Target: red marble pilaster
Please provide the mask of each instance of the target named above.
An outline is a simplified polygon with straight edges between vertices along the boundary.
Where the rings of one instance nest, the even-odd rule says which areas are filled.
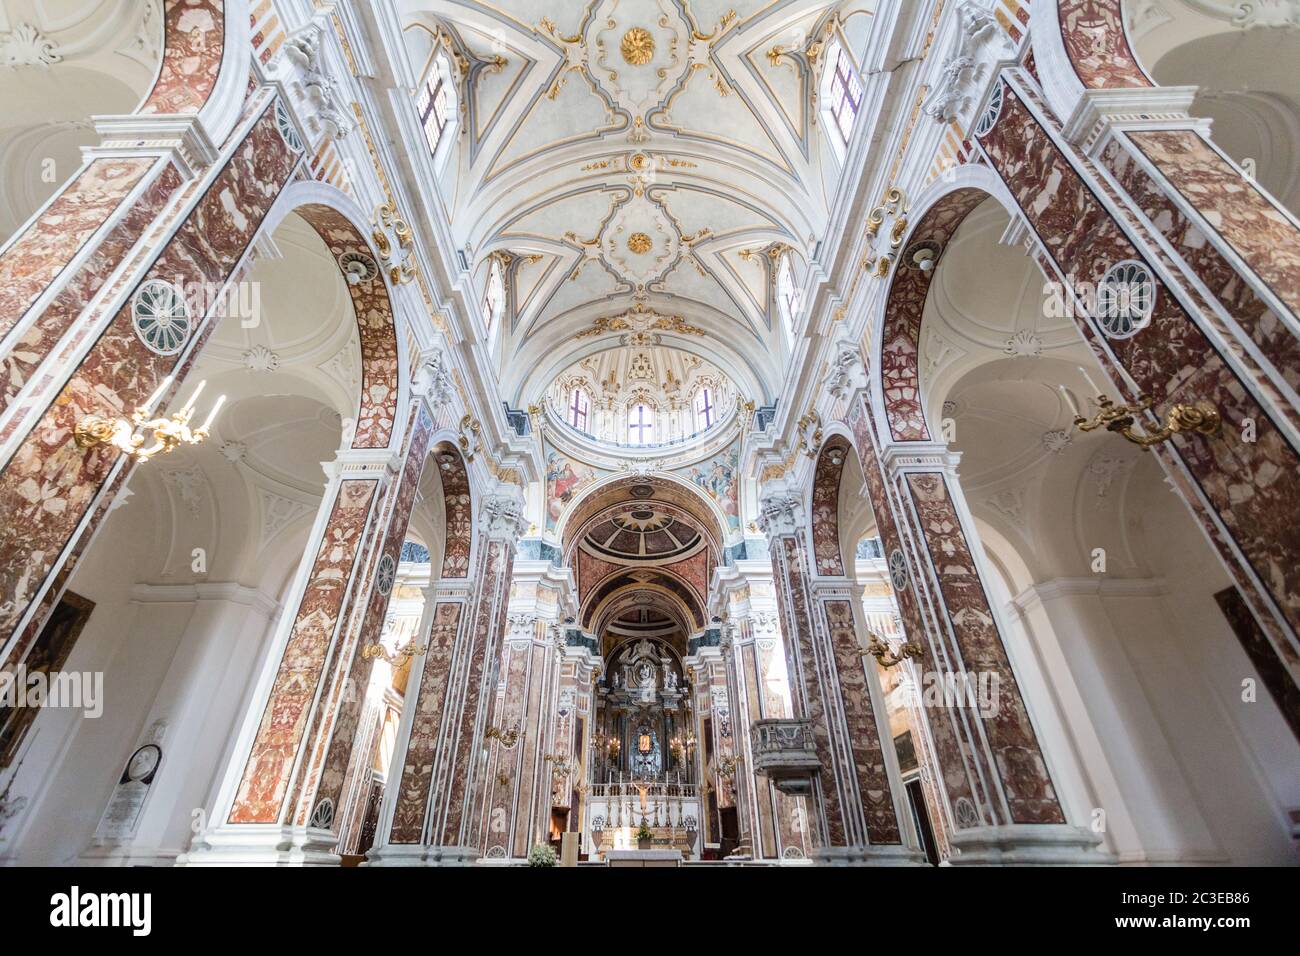
[[[102,446],[86,450],[77,448],[72,437],[77,420],[88,414],[125,415],[148,399],[166,375],[175,375],[178,390],[204,341],[215,325],[198,296],[206,289],[221,288],[229,280],[277,194],[288,179],[300,156],[289,148],[277,128],[270,102],[235,139],[225,162],[189,215],[141,279],[180,280],[197,298],[190,303],[196,326],[190,349],[179,356],[158,356],[133,331],[130,301],[120,309],[0,471],[0,502],[11,519],[0,526],[0,646],[7,666],[19,662],[27,649],[13,642],[14,630],[53,577],[72,538],[93,531],[81,523],[112,476],[124,466],[117,451]]]
[[[388,484],[372,540],[380,546],[368,548],[369,556],[350,606],[347,625],[331,662],[329,680],[309,736],[311,754],[298,775],[291,804],[296,806],[293,823],[304,827],[316,806],[327,799],[334,808],[339,808],[347,775],[352,767],[357,726],[374,663],[359,650],[380,640],[397,566],[428,455],[433,423],[427,411],[417,407],[411,410],[402,450],[400,474]]]
[[[813,819],[812,835],[816,850],[903,844],[882,749],[881,736],[861,655],[847,581],[819,582],[810,574],[797,520],[791,517],[783,525],[767,517],[773,556],[773,569],[784,640],[794,716],[810,721],[822,770],[813,780],[813,791],[807,802]],[[813,489],[814,508],[838,505],[840,467],[819,467],[813,484],[834,485],[834,491]],[[838,522],[824,513],[816,521],[823,539],[837,533]],[[833,551],[828,540],[813,544],[820,561],[830,562]],[[836,556],[833,562],[842,570],[842,559]]]
[[[1158,414],[1164,415],[1172,403],[1208,400],[1220,410],[1225,426],[1212,438],[1177,436],[1160,450],[1176,471],[1182,471],[1194,500],[1204,500],[1213,516],[1210,539],[1229,545],[1221,550],[1228,565],[1241,564],[1258,599],[1251,602],[1286,666],[1296,673],[1296,632],[1300,625],[1300,569],[1293,556],[1300,552],[1300,525],[1292,519],[1300,508],[1300,457],[1275,422],[1276,407],[1267,408],[1178,298],[1156,276],[1154,310],[1148,325],[1129,339],[1105,339],[1082,306],[1075,311],[1081,331],[1105,366],[1116,368],[1122,399],[1132,400],[1139,391],[1153,396]],[[1025,75],[1012,70],[998,122],[979,142],[992,167],[1003,178],[1058,275],[1068,277],[1067,288],[1083,300],[1078,283],[1096,281],[1112,264],[1128,258],[1151,262],[1155,241],[1135,242],[1134,236],[1144,236],[1141,224],[1130,219],[1088,159],[1068,149]],[[1286,348],[1274,353],[1285,362]],[[1055,184],[1045,193],[1043,182]]]
[[[374,478],[341,481],[298,608],[271,692],[227,820],[233,824],[283,822],[286,795],[318,691],[326,659],[333,644],[348,595],[356,584],[354,570],[370,519],[379,481]]]
[[[538,822],[534,817],[536,792],[544,787],[549,801],[552,763],[545,760],[547,750],[549,723],[542,718],[549,692],[555,649],[537,633],[543,625],[534,619],[523,619],[511,628],[511,637],[502,650],[500,669],[504,687],[496,699],[490,724],[502,730],[520,729],[521,737],[508,748],[498,739],[491,742],[483,826],[484,855],[489,858],[525,857],[541,835],[532,831]]]
[[[946,626],[941,604],[926,593],[914,570],[922,565],[916,546],[917,534],[898,516],[907,514],[898,487],[886,481],[880,461],[879,443],[864,398],[852,403],[845,422],[854,436],[854,447],[863,471],[867,498],[871,503],[885,555],[908,573],[896,575],[893,590],[903,628],[903,639],[920,643],[926,648],[925,670],[941,680],[954,671],[942,649],[941,629]],[[976,714],[960,706],[942,705],[923,707],[934,748],[945,801],[947,819],[954,827],[974,827],[1009,822],[996,804],[988,785],[995,776],[992,759],[981,741]]]

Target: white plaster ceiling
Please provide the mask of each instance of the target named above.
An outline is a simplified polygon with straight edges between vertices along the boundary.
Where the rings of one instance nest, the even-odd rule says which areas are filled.
[[[958,471],[965,496],[981,528],[986,548],[1015,548],[1018,560],[999,556],[999,567],[1027,563],[1040,578],[1086,574],[1092,549],[1104,546],[1109,556],[1108,574],[1142,574],[1141,563],[1130,540],[1142,512],[1126,503],[1135,479],[1146,489],[1161,480],[1153,458],[1108,432],[1085,434],[1072,430],[1074,411],[1059,387],[1064,385],[1074,400],[1084,405],[1095,392],[1088,379],[1105,389],[1104,377],[1071,319],[1051,314],[1040,269],[1020,247],[999,243],[1009,217],[994,200],[977,208],[953,235],[936,273],[922,326],[922,389],[931,422],[950,437],[950,447],[961,455]]]
[[[486,283],[488,253],[505,250],[513,256],[517,315],[496,346],[504,393],[522,404],[534,399],[519,387],[535,361],[582,347],[576,335],[603,318],[637,307],[682,317],[760,383],[775,387],[782,344],[768,314],[764,268],[746,253],[782,241],[806,258],[824,229],[839,168],[828,176],[821,127],[808,116],[816,76],[791,57],[768,58],[769,50],[804,46],[829,24],[834,4],[816,0],[678,3],[674,0],[602,0],[543,7],[530,0],[493,3],[412,0],[402,5],[411,68],[422,76],[440,31],[467,66],[460,93],[467,113],[456,152],[450,225],[458,245],[470,251],[480,289]],[[636,29],[650,36],[645,64],[628,61],[622,43]],[[853,32],[869,30],[871,2],[840,6],[841,19],[854,9]],[[663,331],[664,341],[696,351],[692,336]]]
[[[284,394],[304,394],[335,409],[344,418],[355,417],[360,393],[360,349],[351,300],[337,265],[314,229],[293,213],[279,225],[239,289],[240,303],[249,307],[249,318],[243,314],[224,316],[205,347],[199,364],[208,374],[221,375],[221,387],[233,395],[261,395],[273,388]]]
[[[1300,214],[1300,89],[1296,65],[1300,60],[1300,27],[1278,23],[1278,18],[1296,15],[1293,3],[1240,4],[1219,0],[1125,0],[1124,12],[1137,57],[1159,85],[1200,87],[1190,112],[1212,120],[1213,140],[1236,162],[1252,166],[1259,183],[1295,214]]]

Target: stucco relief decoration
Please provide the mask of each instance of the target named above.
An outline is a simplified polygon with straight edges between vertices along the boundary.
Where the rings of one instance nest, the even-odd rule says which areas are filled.
[[[648,30],[640,27],[633,27],[625,33],[620,43],[620,51],[625,62],[634,66],[642,66],[650,62],[654,55],[655,45],[654,39]]]
[[[763,532],[770,538],[796,535],[801,527],[802,517],[802,502],[797,494],[782,486],[774,484],[766,489],[761,500],[758,523]]]
[[[452,400],[454,393],[454,383],[450,363],[444,351],[436,347],[429,352],[413,377],[412,390],[415,394],[425,395],[433,406],[445,405]]]
[[[601,236],[601,246],[605,259],[625,279],[640,289],[663,276],[677,259],[682,245],[677,230],[660,205],[654,202],[642,192],[620,206],[610,219]]]
[[[968,0],[958,9],[958,32],[953,50],[944,62],[940,77],[925,102],[924,112],[942,123],[958,122],[965,124],[997,62],[1012,55],[1013,49],[1006,34],[991,13],[973,0]]]
[[[36,27],[29,23],[19,23],[8,33],[0,36],[0,65],[11,67],[22,66],[48,66],[62,61],[62,56],[57,50],[54,42],[42,35]]]
[[[857,342],[846,336],[836,341],[830,361],[826,385],[831,394],[838,398],[843,398],[856,389],[866,386],[867,376],[861,350]]]
[[[331,79],[321,51],[322,25],[318,22],[313,22],[283,44],[285,73],[295,89],[301,94],[309,122],[317,132],[330,139],[345,137],[354,125],[346,105],[342,100],[336,82]]]
[[[603,0],[592,13],[585,39],[591,52],[591,73],[596,83],[619,107],[630,115],[634,130],[650,110],[660,103],[688,69],[686,54],[689,46],[690,32],[676,5],[666,0]]]

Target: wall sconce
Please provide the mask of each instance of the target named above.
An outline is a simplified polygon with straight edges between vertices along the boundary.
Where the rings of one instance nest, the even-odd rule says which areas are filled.
[[[380,658],[396,668],[416,654],[423,654],[427,649],[426,645],[417,645],[416,640],[412,640],[391,655],[380,643],[367,644],[361,652],[364,659]]]
[[[517,727],[506,731],[496,727],[491,727],[486,730],[485,735],[485,739],[496,739],[507,749],[514,747],[521,735],[520,731]]]
[[[924,651],[920,644],[915,642],[905,642],[900,645],[898,651],[892,651],[886,643],[877,635],[872,633],[867,649],[882,668],[891,668],[908,659],[921,659],[924,655]]]
[[[194,431],[189,428],[195,404],[206,383],[201,381],[183,408],[169,417],[151,418],[156,406],[174,379],[169,374],[143,406],[136,409],[129,419],[86,415],[75,424],[74,437],[77,447],[84,449],[107,443],[140,463],[171,451],[181,444],[199,444],[208,437],[210,427],[225,400],[225,395],[220,396],[202,425]],[[145,447],[145,432],[152,432],[153,443]]]
[[[547,754],[543,756],[543,761],[552,763],[552,775],[558,777],[567,777],[571,772],[571,765],[567,757],[563,755],[553,754]]]
[[[1098,412],[1091,420],[1085,417],[1071,399],[1076,415],[1072,423],[1081,431],[1087,432],[1104,427],[1142,448],[1147,448],[1168,440],[1176,433],[1193,432],[1208,436],[1217,435],[1221,427],[1221,416],[1215,405],[1203,400],[1191,404],[1177,403],[1171,406],[1164,422],[1159,428],[1151,430],[1144,424],[1142,433],[1135,430],[1136,416],[1150,409],[1155,402],[1148,396],[1140,396],[1137,403],[1117,405],[1105,393],[1097,396]]]

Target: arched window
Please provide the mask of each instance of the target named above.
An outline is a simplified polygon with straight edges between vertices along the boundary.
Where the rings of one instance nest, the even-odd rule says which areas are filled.
[[[629,409],[628,422],[628,443],[635,445],[643,445],[652,443],[654,439],[654,410],[646,403],[637,403]]]
[[[444,132],[454,116],[454,88],[451,83],[445,57],[440,55],[433,62],[417,97],[417,110],[431,153],[436,154]]]
[[[702,385],[696,392],[694,403],[696,432],[710,428],[715,419],[716,409],[714,402],[713,389],[707,385]]]
[[[799,306],[799,290],[795,281],[791,254],[787,252],[779,258],[776,283],[777,304],[784,324],[788,342],[793,341]]]
[[[847,146],[862,102],[863,88],[851,59],[841,45],[837,45],[833,59],[825,79],[824,102],[840,140],[839,146]]]
[[[567,415],[569,424],[576,429],[583,432],[588,432],[590,400],[586,390],[576,386],[571,391],[567,409]]]
[[[488,280],[483,305],[483,312],[489,335],[489,342],[494,341],[496,329],[504,311],[506,301],[504,280],[502,267],[499,259],[494,257],[490,264]]]

